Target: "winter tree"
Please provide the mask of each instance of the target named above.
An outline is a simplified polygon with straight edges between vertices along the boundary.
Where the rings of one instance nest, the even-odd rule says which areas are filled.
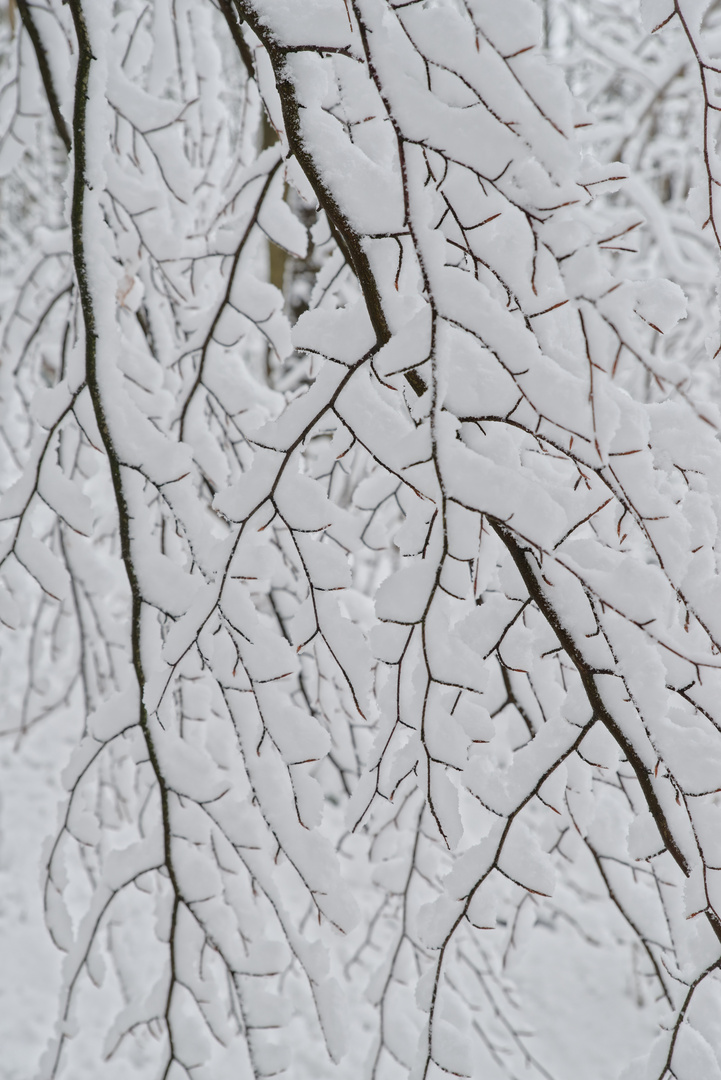
[[[0,317],[2,710],[0,749],[0,1035],[7,1079],[61,1078],[431,1080],[452,1076],[489,1080],[721,1079],[721,498],[718,276],[721,242],[721,6],[695,0],[359,0],[10,0],[2,13],[0,115]]]

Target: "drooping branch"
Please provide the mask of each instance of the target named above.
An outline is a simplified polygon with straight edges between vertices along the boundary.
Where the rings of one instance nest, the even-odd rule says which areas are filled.
[[[46,97],[50,108],[57,133],[67,152],[71,151],[71,140],[68,128],[61,110],[60,102],[51,70],[47,51],[28,0],[15,0],[19,11],[22,22],[30,38],[36,57]]]

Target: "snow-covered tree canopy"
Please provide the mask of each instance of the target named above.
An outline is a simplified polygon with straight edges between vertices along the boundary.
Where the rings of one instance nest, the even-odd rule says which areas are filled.
[[[0,617],[2,624],[0,947],[8,956],[0,1035],[8,1048],[9,1076],[247,1080],[284,1073],[299,1080],[437,1080],[446,1075],[486,1080],[721,1080],[721,477],[718,286],[721,251],[721,164],[716,147],[721,89],[721,5],[698,0],[374,0],[12,0],[0,23],[0,336]],[[33,933],[15,937],[22,910]]]

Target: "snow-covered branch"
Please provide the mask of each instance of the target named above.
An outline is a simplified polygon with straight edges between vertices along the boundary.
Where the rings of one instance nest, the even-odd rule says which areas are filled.
[[[66,795],[44,862],[44,912],[53,943],[65,953],[58,1029],[43,1062],[46,1077],[134,1069],[138,1076],[441,1077],[600,1077],[640,1052],[651,1080],[716,1076],[721,914],[719,827],[721,700],[721,457],[713,359],[718,330],[706,310],[716,279],[715,18],[687,0],[647,5],[642,23],[607,0],[432,0],[245,0],[30,4],[18,1],[18,25],[2,25],[7,78],[0,89],[0,166],[17,212],[3,234],[9,265],[0,296],[3,351],[0,594],[10,706],[1,734],[14,741],[18,770],[35,738],[57,739]],[[705,220],[684,217],[682,169],[664,112],[682,88],[699,137],[687,152],[705,193]],[[613,995],[629,1034],[587,1053],[588,1034]]]

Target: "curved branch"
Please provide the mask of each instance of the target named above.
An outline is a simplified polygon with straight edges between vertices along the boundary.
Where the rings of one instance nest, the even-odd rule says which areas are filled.
[[[44,89],[55,125],[57,133],[67,152],[71,151],[71,139],[69,131],[61,110],[60,103],[50,67],[46,49],[32,14],[27,0],[15,0],[19,11],[22,22],[31,40],[36,57]]]

